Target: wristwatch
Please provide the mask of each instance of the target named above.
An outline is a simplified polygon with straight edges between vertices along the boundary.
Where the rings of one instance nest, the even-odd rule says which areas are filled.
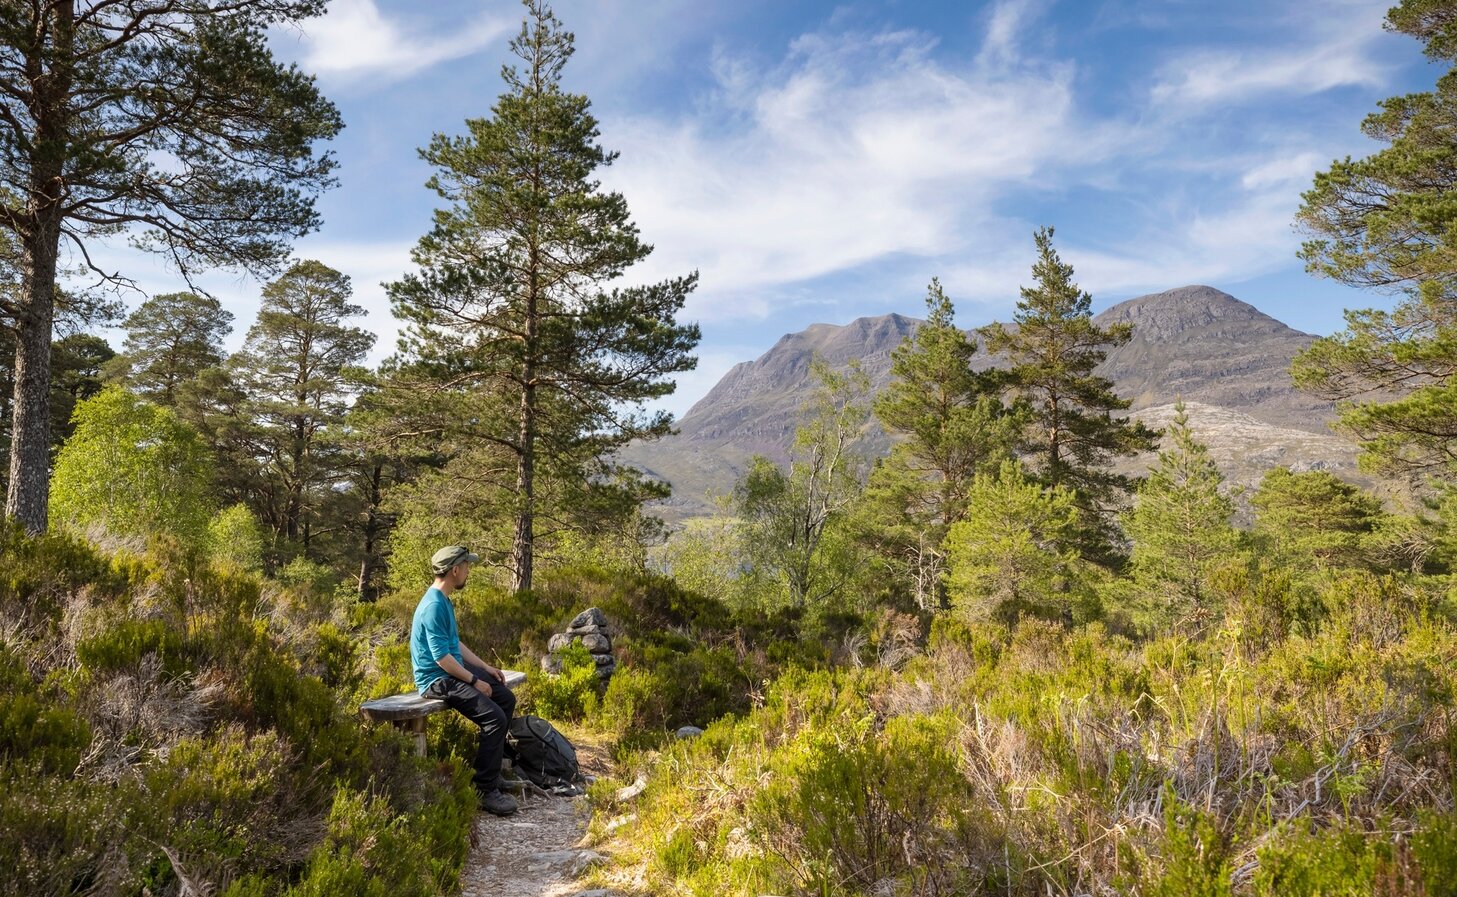
[[[469,680],[468,685],[474,686],[478,681],[478,677],[472,672],[470,682]]]

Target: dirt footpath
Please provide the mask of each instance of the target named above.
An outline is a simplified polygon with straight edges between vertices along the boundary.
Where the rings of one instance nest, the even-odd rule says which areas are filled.
[[[526,794],[518,797],[522,804],[517,814],[502,819],[480,811],[474,822],[475,841],[461,878],[463,897],[606,897],[611,891],[586,889],[575,882],[589,869],[606,860],[601,854],[580,845],[591,813],[587,797],[568,798]],[[583,771],[590,775],[603,775],[611,765],[602,747],[585,739],[574,739]]]
[[[463,897],[566,897],[583,893],[583,889],[574,883],[585,871],[603,860],[602,855],[578,845],[585,831],[589,812],[585,798],[563,798],[551,796],[523,796],[520,810],[513,817],[501,818],[479,812],[475,821],[476,842],[462,876]]]

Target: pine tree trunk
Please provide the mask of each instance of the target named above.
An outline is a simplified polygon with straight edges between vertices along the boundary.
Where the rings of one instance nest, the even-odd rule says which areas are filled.
[[[9,479],[5,511],[31,534],[42,533],[48,526],[48,506],[50,429],[49,409],[50,351],[53,325],[59,219],[56,214],[54,223],[26,243],[25,302],[16,321],[16,342]]]
[[[285,512],[286,522],[286,535],[292,540],[298,540],[301,535],[302,499],[304,484],[304,467],[306,451],[304,429],[306,424],[301,420],[296,420],[294,427],[294,438],[290,453],[291,469],[289,473],[288,494]]]
[[[50,11],[54,58],[48,70],[41,47],[32,46],[25,65],[35,93],[36,140],[30,152],[31,213],[21,235],[24,271],[22,306],[17,317],[11,450],[6,512],[32,534],[43,532],[48,524],[50,426],[49,411],[50,361],[58,252],[63,214],[64,186],[61,149],[67,141],[72,77],[70,62],[74,41],[74,0],[58,0]]]
[[[512,556],[513,590],[528,590],[532,587],[534,550],[534,443],[536,432],[536,404],[535,385],[531,382],[535,368],[528,349],[528,358],[525,368],[525,384],[522,390],[518,438],[519,442],[517,487],[518,510]],[[528,340],[535,334],[534,312],[528,326]]]
[[[363,530],[362,562],[359,577],[358,596],[361,601],[375,601],[378,595],[373,583],[378,562],[376,555],[380,524],[379,508],[381,500],[382,464],[374,463],[369,483],[368,502]]]

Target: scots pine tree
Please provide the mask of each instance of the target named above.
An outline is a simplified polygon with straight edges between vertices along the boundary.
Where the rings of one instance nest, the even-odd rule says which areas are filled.
[[[1232,557],[1240,541],[1230,522],[1234,511],[1232,500],[1220,491],[1223,478],[1205,446],[1195,438],[1184,404],[1177,403],[1175,419],[1164,437],[1166,447],[1159,454],[1158,463],[1138,488],[1134,507],[1124,515],[1124,532],[1132,542],[1131,573],[1141,592],[1152,602],[1155,615],[1160,619],[1200,623],[1210,611],[1209,573],[1215,565]]]
[[[1269,470],[1250,500],[1256,511],[1254,533],[1280,561],[1297,570],[1364,565],[1369,561],[1368,543],[1386,518],[1379,500],[1326,471],[1315,470],[1296,473],[1282,467]]]
[[[332,159],[312,153],[315,140],[331,138],[341,126],[337,112],[317,91],[311,77],[272,58],[265,32],[324,13],[325,0],[126,0],[122,2],[49,1],[0,3],[0,236],[15,247],[20,289],[0,297],[0,316],[12,321],[16,340],[9,480],[5,511],[33,533],[47,527],[50,351],[56,309],[58,270],[70,258],[115,283],[124,278],[97,265],[96,242],[128,233],[143,249],[154,250],[187,274],[216,266],[268,272],[285,256],[289,240],[318,226],[312,196],[331,183]]]
[[[327,499],[344,472],[345,460],[325,431],[344,417],[352,388],[346,374],[363,362],[375,338],[371,333],[348,322],[364,314],[364,309],[348,301],[353,291],[348,277],[316,260],[295,262],[283,275],[265,286],[257,320],[248,333],[243,348],[230,359],[229,367],[246,396],[247,421],[253,425],[261,472],[254,503],[264,523],[278,534],[309,549],[320,503]]]
[[[402,355],[386,385],[400,400],[401,428],[449,455],[475,454],[464,474],[474,483],[476,504],[497,509],[511,520],[507,564],[515,589],[531,587],[540,518],[546,513],[551,527],[571,526],[570,515],[610,493],[604,487],[623,478],[610,456],[625,443],[669,433],[671,416],[644,410],[646,403],[672,393],[671,374],[692,369],[699,329],[675,321],[696,281],[696,274],[638,286],[608,288],[653,248],[640,239],[623,195],[602,189],[595,173],[616,157],[598,143],[599,129],[585,96],[564,91],[561,78],[575,42],[542,0],[526,0],[527,17],[511,48],[520,65],[503,68],[506,88],[487,117],[467,120],[465,136],[436,135],[421,155],[436,169],[428,184],[446,203],[412,254],[420,270],[388,286],[396,315],[407,323]],[[542,480],[553,481],[566,505],[542,502]],[[631,483],[618,497],[643,493]]]
[[[98,394],[104,386],[103,371],[115,356],[115,352],[103,338],[89,333],[74,333],[53,342],[51,363],[52,373],[51,403],[53,427],[53,444],[57,450],[73,432],[72,415],[78,403]]]
[[[1419,479],[1430,476],[1449,480],[1457,469],[1457,237],[1457,209],[1450,200],[1457,187],[1457,85],[1457,21],[1448,2],[1405,0],[1387,12],[1387,28],[1422,40],[1427,57],[1447,67],[1432,91],[1389,98],[1361,124],[1363,133],[1387,146],[1366,158],[1335,160],[1304,195],[1297,221],[1309,236],[1300,253],[1309,271],[1347,284],[1400,294],[1396,308],[1347,311],[1345,331],[1318,340],[1296,359],[1291,371],[1298,386],[1340,403],[1339,425],[1361,442],[1361,464],[1369,470]]]
[[[1032,472],[1044,485],[1071,490],[1083,512],[1084,552],[1105,561],[1111,556],[1112,513],[1124,504],[1134,480],[1110,470],[1110,462],[1156,448],[1158,434],[1141,423],[1113,415],[1131,404],[1114,392],[1112,383],[1093,370],[1106,357],[1106,347],[1124,345],[1132,336],[1132,325],[1116,324],[1103,328],[1093,322],[1091,296],[1073,282],[1073,267],[1061,261],[1052,243],[1053,229],[1047,226],[1034,235],[1039,257],[1032,270],[1035,286],[1022,288],[1012,328],[995,323],[982,329],[989,351],[1006,357],[1011,367],[1000,374],[1004,390],[1024,404],[1030,420],[1023,432],[1023,450]]]
[[[954,307],[935,278],[928,287],[926,321],[892,353],[891,381],[876,399],[873,411],[885,430],[899,440],[872,472],[859,515],[861,538],[894,573],[902,588],[908,588],[919,608],[938,606],[943,598],[944,540],[949,527],[964,518],[968,493],[978,471],[993,470],[1012,455],[1022,421],[1004,408],[987,378],[971,369],[977,343],[954,324]]]
[[[124,322],[126,333],[122,357],[116,360],[116,375],[134,392],[164,406],[175,406],[177,390],[183,384],[195,379],[203,370],[221,364],[224,358],[222,342],[231,331],[233,317],[216,298],[189,292],[176,292],[152,296],[143,302]]]
[[[971,621],[996,620],[1011,623],[1023,615],[1062,616],[1068,615],[1080,561],[1076,547],[1080,516],[1073,492],[1064,486],[1045,486],[1028,476],[1019,462],[1005,461],[997,472],[978,473],[970,490],[966,518],[951,527],[946,542],[949,561],[950,601],[959,614]]]

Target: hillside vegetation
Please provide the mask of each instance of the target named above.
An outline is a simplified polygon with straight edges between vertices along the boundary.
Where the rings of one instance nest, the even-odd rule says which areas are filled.
[[[0,524],[0,894],[140,897],[458,894],[479,800],[466,774],[477,733],[455,712],[433,715],[424,759],[395,731],[358,720],[359,702],[412,689],[408,628],[439,546],[466,544],[482,559],[454,600],[462,639],[496,665],[529,671],[520,706],[607,750],[616,773],[593,783],[591,836],[612,858],[585,881],[623,895],[1312,897],[1457,895],[1457,310],[1452,267],[1457,76],[1383,104],[1364,126],[1385,148],[1318,174],[1298,216],[1312,273],[1397,293],[1393,308],[1350,311],[1346,331],[1314,341],[1206,289],[1193,317],[1166,294],[1097,315],[1046,226],[1010,321],[965,332],[939,279],[929,281],[924,322],[881,318],[875,367],[806,356],[803,399],[740,465],[714,511],[671,532],[647,510],[669,490],[622,461],[621,449],[670,434],[672,418],[652,408],[696,362],[697,325],[678,321],[697,274],[622,287],[619,278],[653,251],[599,171],[612,162],[586,97],[563,88],[575,40],[541,0],[530,0],[495,105],[422,149],[441,207],[414,250],[415,269],[386,286],[402,331],[397,353],[373,370],[348,277],[315,259],[282,264],[288,236],[311,226],[333,162],[310,149],[340,124],[307,75],[272,60],[265,29],[322,11],[317,1],[224,3],[39,4],[0,18],[1,48],[58,77],[32,105],[44,132],[0,161],[11,182],[37,183],[32,170],[92,172],[72,207],[8,196],[20,298],[1,302],[0,350],[15,356],[6,513]],[[51,342],[53,304],[71,325],[106,323],[116,310],[55,287],[57,241],[109,234],[160,202],[152,240],[180,263],[244,264],[273,275],[239,352],[221,350],[233,318],[216,299],[190,292],[151,295],[126,319],[122,353],[95,335]],[[1233,395],[1280,417],[1331,407],[1375,491],[1306,458],[1229,482],[1170,377],[1202,378],[1212,405]],[[178,127],[139,146],[124,128],[115,157],[63,138],[77,83],[94,90],[95,129],[152,103]],[[1457,6],[1450,0],[1403,0],[1386,19],[1441,62],[1457,60]],[[585,643],[554,652],[561,672],[542,672],[549,639],[594,605],[611,619],[615,673],[603,683]],[[167,153],[231,145],[201,158],[197,217],[170,218]],[[756,369],[741,368],[722,390],[736,400],[722,427],[745,422]],[[1199,349],[1254,331],[1275,341],[1221,357]],[[1276,454],[1325,446],[1294,423],[1285,430]],[[1286,369],[1302,393],[1266,389]]]

